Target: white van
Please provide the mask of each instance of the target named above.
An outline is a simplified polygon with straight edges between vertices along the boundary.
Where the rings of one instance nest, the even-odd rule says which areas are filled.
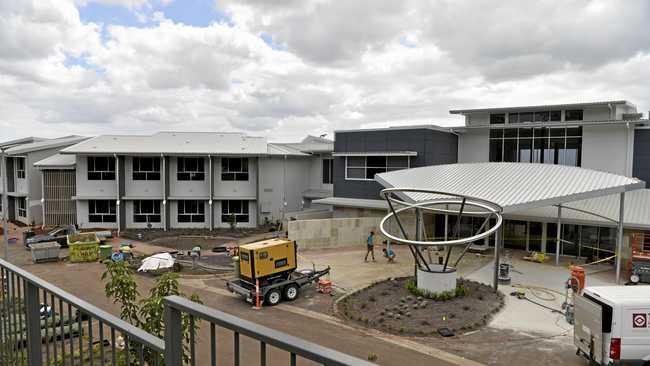
[[[581,296],[575,296],[575,309],[574,342],[578,349],[577,354],[581,355],[595,364],[602,365],[637,365],[650,366],[650,286],[598,286],[585,288]]]

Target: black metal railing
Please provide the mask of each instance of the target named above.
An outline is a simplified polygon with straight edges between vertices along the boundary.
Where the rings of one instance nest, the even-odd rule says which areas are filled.
[[[158,338],[124,321],[4,260],[0,260],[0,365],[32,366],[135,365],[157,365],[180,366],[185,364],[196,365],[216,365],[219,357],[232,360],[226,364],[258,364],[264,366],[271,360],[276,364],[286,363],[294,366],[300,361],[328,365],[373,365],[368,362],[239,318],[177,296],[165,297],[165,340]],[[201,323],[207,323],[208,327],[201,327]],[[197,334],[200,329],[204,334]]]

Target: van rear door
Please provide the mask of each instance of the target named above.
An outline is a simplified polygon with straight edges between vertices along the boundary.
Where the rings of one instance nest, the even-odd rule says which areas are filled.
[[[583,296],[576,296],[574,300],[575,306],[574,340],[574,344],[586,355],[592,357],[598,364],[602,364],[603,354],[602,311],[602,306]]]
[[[650,306],[624,306],[622,313],[621,355],[621,360],[639,360],[650,361]]]

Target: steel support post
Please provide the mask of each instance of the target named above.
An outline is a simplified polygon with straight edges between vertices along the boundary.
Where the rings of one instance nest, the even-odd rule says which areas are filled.
[[[0,170],[2,182],[3,189],[2,194],[2,205],[3,227],[4,249],[4,259],[9,262],[8,243],[9,245],[8,210],[8,197],[7,193],[8,189],[8,177],[6,163],[6,154],[4,149],[0,149],[0,163],[1,165]]]
[[[624,214],[624,210],[625,192],[620,193],[619,212],[619,216],[617,228],[616,265],[616,283],[620,285],[621,260],[622,251],[623,247],[623,234]]]
[[[502,231],[502,227],[499,227],[495,233],[495,242],[494,265],[494,269],[493,284],[495,292],[498,290],[498,279],[500,256],[501,237]]]
[[[164,337],[165,343],[165,365],[172,366],[182,366],[183,344],[182,316],[181,311],[172,307],[165,303],[164,313],[165,323]]]
[[[35,285],[28,281],[24,281],[25,301],[25,313],[27,325],[26,329],[27,337],[27,358],[29,366],[40,366],[43,364],[42,355],[41,323],[40,316],[39,288]]]
[[[560,253],[561,239],[561,233],[562,229],[561,226],[561,222],[562,206],[558,205],[557,217],[556,238],[556,248],[555,253],[556,251],[555,265],[558,266],[559,264]]]

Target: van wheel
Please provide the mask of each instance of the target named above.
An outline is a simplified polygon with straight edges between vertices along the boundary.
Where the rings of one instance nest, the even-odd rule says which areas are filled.
[[[267,293],[266,298],[267,303],[271,306],[274,306],[280,303],[281,301],[282,296],[279,290],[280,289],[272,289]]]
[[[299,295],[299,289],[297,285],[295,284],[288,284],[284,289],[284,296],[285,300],[290,301],[292,301],[296,299]]]

